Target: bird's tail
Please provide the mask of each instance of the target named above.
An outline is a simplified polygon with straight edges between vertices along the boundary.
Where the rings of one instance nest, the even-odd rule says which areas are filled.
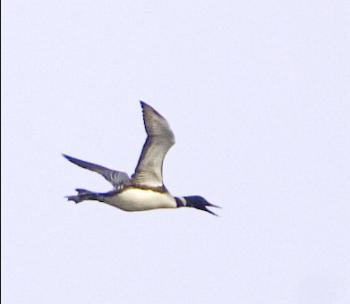
[[[83,189],[77,188],[79,189],[74,189],[79,193],[76,195],[66,196],[67,200],[70,201],[74,201],[75,203],[79,203],[86,200],[92,200],[103,201],[101,195],[98,193]]]

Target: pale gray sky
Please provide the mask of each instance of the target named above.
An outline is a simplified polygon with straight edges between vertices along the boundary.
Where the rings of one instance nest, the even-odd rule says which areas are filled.
[[[3,33],[2,190],[2,282],[4,303],[250,303],[350,304],[350,20],[350,1],[120,1],[4,0],[2,17]],[[167,118],[176,135],[177,142],[167,156],[164,167],[165,183],[174,195],[198,194],[223,207],[218,218],[192,209],[162,210],[140,213],[128,213],[97,203],[74,204],[63,199],[77,187],[100,191],[110,190],[109,184],[97,175],[74,166],[61,157],[62,152],[93,162],[132,173],[145,138],[139,99],[149,103]]]

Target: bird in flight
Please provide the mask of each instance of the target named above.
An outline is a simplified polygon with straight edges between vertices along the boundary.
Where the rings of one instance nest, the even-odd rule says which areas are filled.
[[[63,154],[65,158],[74,164],[100,174],[113,185],[113,190],[103,193],[95,192],[80,188],[76,189],[77,194],[65,197],[69,200],[78,203],[89,200],[102,202],[113,206],[125,211],[140,211],[164,208],[170,208],[191,207],[217,215],[207,207],[220,207],[210,203],[201,196],[195,195],[178,197],[172,196],[163,183],[162,171],[164,159],[168,151],[175,144],[175,137],[168,123],[165,118],[149,105],[142,101],[140,101],[143,112],[144,125],[147,133],[147,137],[145,142],[134,173],[130,178],[127,173],[110,169],[93,163],[88,162]]]

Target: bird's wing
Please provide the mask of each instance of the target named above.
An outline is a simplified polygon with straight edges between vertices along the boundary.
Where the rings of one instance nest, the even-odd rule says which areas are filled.
[[[132,176],[132,183],[134,184],[152,187],[162,187],[163,185],[162,171],[163,161],[167,152],[175,142],[175,137],[167,121],[155,110],[152,107],[141,101],[141,105],[143,110],[143,118],[146,131],[148,135],[143,147],[142,152],[135,170],[135,172]]]
[[[119,189],[129,182],[131,180],[130,179],[127,173],[119,171],[109,169],[99,165],[81,160],[67,155],[63,154],[64,157],[71,162],[81,167],[95,172],[100,174],[108,181],[117,189]]]

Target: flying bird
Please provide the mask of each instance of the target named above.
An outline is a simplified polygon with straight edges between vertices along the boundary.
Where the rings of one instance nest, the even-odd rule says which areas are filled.
[[[204,198],[198,195],[184,196],[178,197],[172,196],[163,183],[162,169],[164,159],[168,151],[175,144],[175,137],[168,123],[165,118],[149,105],[142,101],[140,101],[143,112],[143,119],[147,137],[145,142],[134,173],[130,178],[127,173],[110,169],[90,162],[85,161],[63,154],[65,158],[74,164],[100,174],[113,185],[113,190],[103,193],[95,192],[80,188],[76,189],[77,194],[65,197],[70,201],[78,203],[89,200],[102,202],[125,211],[140,211],[164,208],[170,208],[191,207],[217,215],[207,207],[220,207],[210,203]]]

